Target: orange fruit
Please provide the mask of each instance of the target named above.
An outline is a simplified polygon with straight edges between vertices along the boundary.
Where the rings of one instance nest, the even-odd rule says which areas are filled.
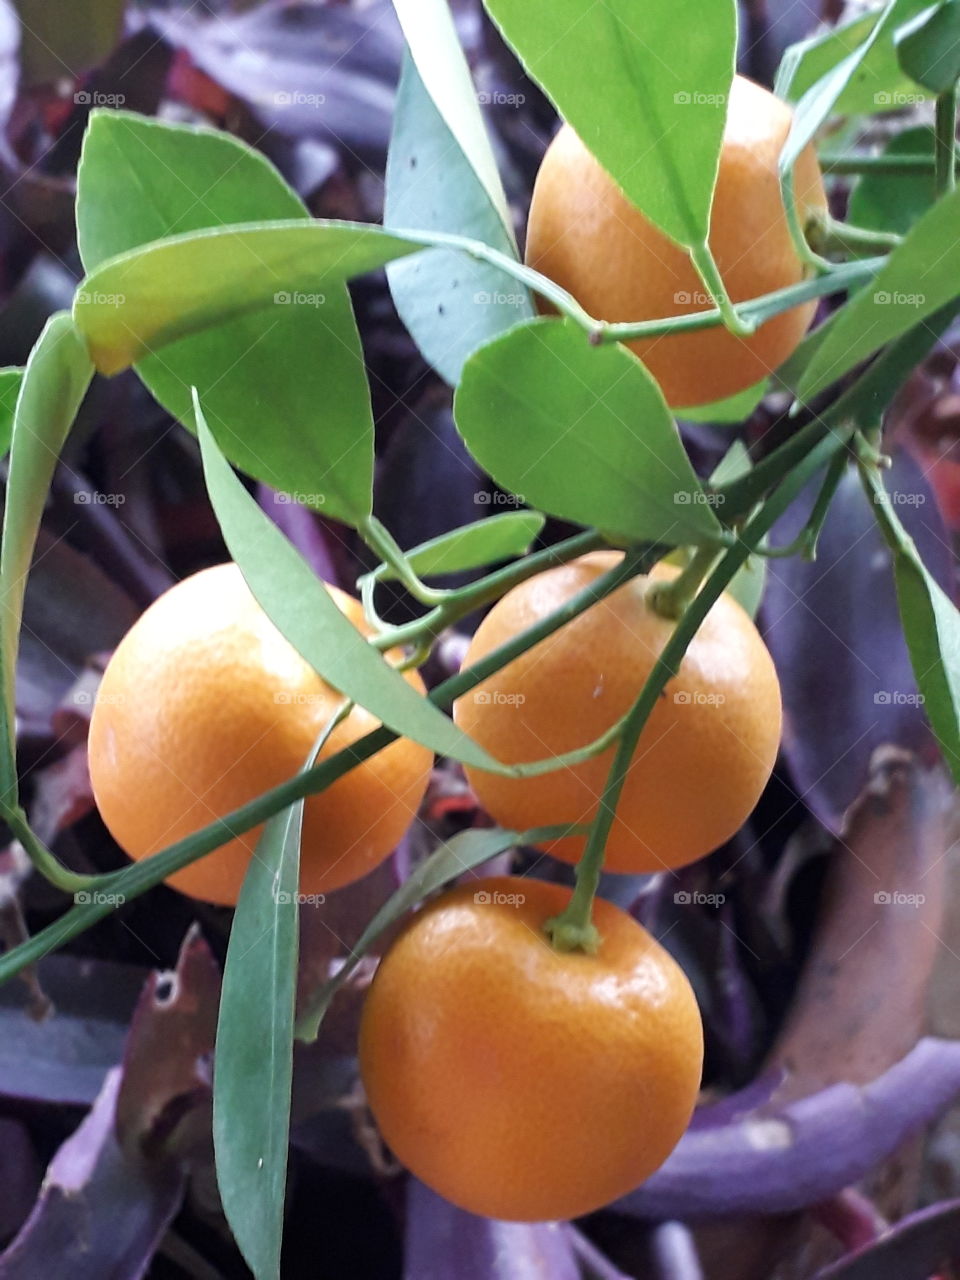
[[[647,872],[682,866],[708,853],[734,834],[752,811],[772,771],[781,735],[780,689],[772,660],[751,619],[731,596],[724,594],[713,606],[645,725],[627,776],[607,846],[605,868],[617,872]],[[569,752],[598,738],[631,708],[675,624],[652,610],[646,597],[647,578],[637,576],[460,698],[453,709],[457,724],[500,760],[515,764]],[[523,780],[467,768],[467,776],[479,800],[497,822],[510,829],[589,821],[596,811],[613,756],[613,747],[585,762]],[[533,577],[507,593],[481,622],[464,660],[467,667],[564,604],[618,562],[619,552],[598,552]],[[567,837],[546,847],[563,861],[577,861],[584,847],[583,837]],[[655,577],[674,577],[678,570],[657,565]]]
[[[316,739],[343,701],[283,637],[256,601],[235,564],[227,563],[196,573],[168,590],[148,608],[119,644],[105,671],[90,725],[89,755],[92,784],[100,813],[117,842],[134,859],[143,858],[209,824],[300,771]],[[305,802],[300,887],[305,894],[320,894],[359,879],[389,855],[414,818],[427,784],[433,757],[426,748],[401,738]],[[169,883],[186,894],[215,903],[234,906],[261,828],[238,837],[170,877]],[[359,706],[333,732],[318,757],[323,760],[360,738],[380,723]],[[359,602],[328,585],[336,604],[359,630],[367,634]],[[422,692],[420,676],[410,671],[405,678]]]
[[[713,304],[686,251],[667,238],[629,201],[568,125],[563,125],[547,150],[535,183],[528,224],[526,261],[568,290],[593,317],[609,322],[657,319],[709,309]],[[731,89],[708,239],[729,297],[736,302],[799,283],[806,273],[791,241],[778,180],[777,161],[791,124],[791,109],[762,87],[737,75]],[[722,327],[639,340],[629,344],[659,383],[669,404],[676,407],[695,406],[730,396],[760,381],[794,351],[812,320],[816,304],[810,301],[770,319],[748,338],[736,337]],[[827,207],[822,177],[812,145],[800,155],[795,170],[795,195],[801,220]]]
[[[683,971],[647,931],[612,903],[596,900],[593,919],[603,938],[596,955],[555,951],[544,933],[545,922],[563,910],[571,895],[564,887],[514,876],[469,882],[442,895],[413,917],[381,962],[364,1005],[360,1032],[360,1069],[370,1106],[389,1148],[417,1177],[460,1208],[493,1218],[524,1221],[570,1218],[590,1212],[633,1189],[663,1163],[686,1129],[698,1094],[703,1058],[702,1027],[696,1001]]]

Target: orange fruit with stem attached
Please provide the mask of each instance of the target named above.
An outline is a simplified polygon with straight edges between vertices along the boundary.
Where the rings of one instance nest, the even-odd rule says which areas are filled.
[[[634,753],[606,847],[606,869],[627,874],[678,867],[704,856],[734,834],[751,813],[775,764],[781,729],[781,692],[772,659],[751,619],[732,597],[724,593],[712,607],[650,715]],[[455,722],[497,758],[513,764],[564,754],[586,746],[609,730],[632,706],[675,625],[652,608],[647,595],[648,578],[639,575],[495,673],[455,703]],[[514,778],[467,767],[467,776],[480,802],[498,823],[509,829],[589,822],[596,813],[613,757],[613,746],[587,760],[535,777]],[[483,619],[466,654],[465,666],[472,665],[567,602],[617,563],[620,552],[597,552],[531,578],[508,592]],[[565,861],[577,861],[584,846],[584,837],[566,837],[544,847]],[[657,566],[653,577],[667,579],[677,575],[673,567]]]
[[[360,1030],[360,1070],[370,1106],[389,1148],[417,1177],[459,1207],[493,1218],[530,1221],[575,1217],[597,1209],[634,1188],[662,1164],[687,1128],[699,1089],[703,1052],[702,1026],[694,994],[681,968],[649,933],[623,911],[602,899],[594,903],[594,922],[602,938],[597,954],[555,951],[544,931],[545,923],[567,907],[568,888],[513,876],[469,882],[445,893],[415,915],[381,961],[365,1003]]]
[[[652,320],[702,311],[714,305],[687,253],[658,229],[630,202],[569,125],[563,125],[547,150],[535,183],[528,224],[526,262],[564,287],[596,319],[611,322]],[[736,303],[799,283],[807,273],[791,239],[779,183],[778,159],[791,125],[791,108],[763,88],[738,75],[731,87],[708,239],[728,296]],[[696,406],[731,396],[759,382],[793,353],[812,320],[817,303],[809,301],[774,316],[746,338],[735,336],[721,326],[633,341],[629,344],[660,384],[668,403],[675,407]],[[815,150],[809,145],[801,154],[794,169],[795,198],[801,225],[828,206]]]
[[[299,772],[317,739],[344,701],[281,635],[251,593],[236,565],[228,563],[196,573],[168,590],[150,606],[122,640],[107,666],[92,715],[89,738],[90,773],[99,812],[118,843],[134,859],[144,858],[206,826]],[[415,817],[433,765],[430,750],[401,738],[307,800],[304,807],[300,888],[306,894],[320,894],[359,879],[389,855]],[[169,884],[192,897],[234,906],[261,829],[243,834],[170,877]],[[317,758],[328,758],[378,726],[377,719],[358,706],[332,732]],[[330,585],[326,588],[356,628],[367,634],[359,602]],[[404,677],[422,692],[421,678],[411,670]]]

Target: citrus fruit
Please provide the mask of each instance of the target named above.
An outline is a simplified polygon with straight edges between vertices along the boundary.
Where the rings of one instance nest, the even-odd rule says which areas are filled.
[[[108,664],[91,718],[89,742],[91,780],[100,813],[117,842],[134,859],[143,858],[211,823],[301,770],[316,739],[344,701],[282,636],[253,597],[236,565],[228,563],[198,572],[169,589],[148,608],[123,639]],[[433,757],[426,748],[401,738],[305,802],[300,887],[305,894],[319,894],[359,879],[387,856],[414,819],[429,777]],[[249,831],[170,877],[170,884],[189,895],[215,903],[234,905],[261,829]],[[333,731],[318,758],[332,756],[380,723],[359,706]],[[357,628],[366,633],[360,603],[333,587],[327,587],[339,607]],[[410,671],[405,678],[422,691],[419,675]]]
[[[418,1178],[456,1205],[480,1215],[507,1220],[532,1221],[575,1217],[594,1210],[634,1188],[662,1164],[687,1128],[700,1085],[703,1050],[701,1021],[694,995],[682,970],[646,930],[612,903],[596,900],[593,919],[603,938],[596,955],[554,950],[544,932],[544,924],[568,905],[568,888],[512,876],[472,881],[442,895],[413,917],[382,960],[365,1002],[360,1031],[360,1069],[370,1106],[389,1148]]]
[[[712,607],[645,725],[630,767],[607,844],[605,868],[617,872],[648,872],[684,865],[710,852],[737,831],[754,807],[772,771],[780,740],[781,706],[779,685],[772,660],[751,619],[731,596],[724,594]],[[453,709],[457,724],[498,759],[515,764],[569,752],[597,739],[631,708],[675,624],[652,609],[645,594],[649,578],[637,576],[460,698]],[[467,776],[480,802],[497,822],[510,830],[589,821],[595,814],[613,756],[612,747],[586,761],[535,777],[517,779],[468,768]],[[481,622],[464,660],[467,667],[564,604],[618,562],[619,552],[598,552],[535,576],[506,593]],[[545,847],[564,860],[575,861],[583,850],[583,837],[567,837]],[[657,565],[655,577],[674,577],[677,569]]]
[[[609,322],[657,319],[705,310],[714,306],[686,251],[664,236],[625,196],[568,124],[562,126],[547,151],[536,179],[529,216],[526,261],[568,290],[593,317]],[[778,158],[791,124],[791,109],[763,88],[739,76],[732,83],[708,239],[728,295],[736,302],[799,283],[806,273],[790,238],[778,177]],[[817,303],[809,301],[766,321],[752,336],[742,339],[719,327],[639,340],[629,344],[660,384],[668,403],[676,407],[694,406],[725,398],[756,384],[793,352],[810,323]],[[810,145],[801,153],[795,168],[795,195],[801,222],[827,205],[816,153]]]

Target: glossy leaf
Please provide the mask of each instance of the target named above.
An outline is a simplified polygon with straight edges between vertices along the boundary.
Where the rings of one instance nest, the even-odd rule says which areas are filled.
[[[16,367],[0,368],[0,457],[7,453],[11,441],[15,409],[23,377],[23,370]]]
[[[0,553],[0,666],[3,676],[3,703],[0,723],[0,782],[9,799],[16,795],[16,773],[14,756],[15,676],[25,589],[36,539],[52,476],[62,448],[93,375],[93,368],[85,347],[68,314],[58,313],[48,323],[28,359],[15,409]]]
[[[676,545],[714,540],[721,528],[705,498],[659,388],[642,364],[621,345],[591,346],[584,332],[568,321],[541,318],[518,327],[476,352],[467,363],[455,400],[456,422],[471,452],[501,486],[548,513],[639,540],[648,539]]]
[[[534,511],[505,512],[453,530],[406,551],[406,556],[415,572],[422,577],[427,577],[457,573],[515,558],[526,553],[541,531],[545,522],[544,515]],[[388,568],[378,574],[379,581],[388,581],[396,577]]]
[[[933,167],[934,145],[934,131],[927,127],[918,127],[906,130],[890,139],[881,153],[887,157],[927,155],[931,162],[929,172],[888,173],[868,171],[860,177],[850,196],[848,216],[851,223],[864,228],[905,235],[935,201],[935,183]]]
[[[479,108],[479,102],[447,0],[393,0],[393,4],[421,82],[463,158],[469,164],[512,241],[512,223],[494,155]]]
[[[736,37],[736,5],[730,0],[716,0],[706,6],[694,0],[650,0],[639,6],[631,0],[607,0],[603,5],[587,0],[486,0],[487,8],[533,78],[543,87],[558,109],[630,199],[656,225],[680,244],[691,246],[705,241],[725,119],[725,106],[734,70]]]
[[[480,240],[513,257],[514,244],[494,203],[426,90],[413,62],[408,56],[401,75],[387,165],[384,220],[385,226],[454,232]],[[386,270],[397,311],[425,358],[452,385],[456,385],[465,359],[481,344],[534,313],[528,289],[490,264],[465,258],[462,254],[442,249],[393,262]]]
[[[312,569],[255,502],[226,462],[196,405],[196,412],[207,487],[227,546],[255,597],[284,636],[330,685],[374,714],[389,728],[426,745],[438,753],[496,772],[510,772],[458,729],[446,715],[420,694],[371,646],[340,610]]]
[[[373,466],[373,425],[359,339],[346,290],[339,284],[326,292],[324,305],[271,306],[268,313],[240,316],[140,361],[136,371],[163,406],[192,430],[191,386],[200,388],[211,427],[232,461],[253,476],[281,491],[328,494],[324,513],[352,521],[369,513]],[[263,219],[301,219],[310,224],[303,204],[264,157],[222,133],[162,123],[121,112],[94,112],[86,137],[78,177],[78,238],[84,266],[89,274],[110,258],[163,237]]]
[[[881,346],[907,332],[957,295],[960,275],[960,240],[956,233],[960,207],[960,188],[943,198],[918,221],[911,232],[892,253],[871,284],[859,292],[839,314],[800,381],[798,395],[808,401]]]
[[[919,15],[896,33],[896,48],[899,64],[906,75],[932,93],[940,94],[953,88],[960,77],[960,0],[946,0]]]
[[[865,14],[792,46],[785,52],[777,77],[775,89],[778,95],[790,101],[797,101],[818,81],[840,62],[864,44],[876,27],[881,11],[878,7],[874,12]],[[869,114],[880,111],[900,108],[921,98],[923,92],[907,78],[900,68],[894,43],[895,26],[888,26],[849,78],[834,108],[839,114]],[[929,6],[929,0],[906,0],[897,12],[901,22]]]
[[[241,1251],[257,1280],[279,1278],[289,1131],[298,948],[298,892],[303,801],[296,803],[267,822],[245,876],[231,931],[224,972],[215,1053],[213,1128],[218,1184],[225,1214]]]

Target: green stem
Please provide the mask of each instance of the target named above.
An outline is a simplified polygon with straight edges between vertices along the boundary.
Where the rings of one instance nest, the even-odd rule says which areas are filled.
[[[675,620],[681,616],[699,589],[704,578],[718,558],[719,550],[713,545],[697,548],[686,566],[679,575],[671,579],[650,581],[646,591],[646,600],[650,607],[662,617]]]
[[[101,875],[75,873],[64,867],[55,856],[34,833],[22,808],[1,805],[0,813],[28,855],[34,867],[54,886],[71,895],[88,890],[98,885],[105,877]]]
[[[565,912],[547,923],[546,929],[554,945],[561,950],[596,951],[601,940],[592,921],[592,906],[599,882],[607,840],[615,818],[616,810],[641,733],[668,680],[676,674],[687,648],[709,612],[730,581],[814,473],[825,464],[842,444],[838,437],[822,439],[792,471],[749,522],[737,542],[725,554],[700,591],[689,604],[656,661],[627,718],[587,841],[577,868],[575,889]]]
[[[807,241],[807,227],[802,224],[796,202],[793,167],[781,172],[780,179],[781,191],[790,235],[797,255],[802,263],[817,275],[829,274],[832,264],[813,249]]]
[[[896,175],[909,175],[921,172],[932,172],[934,168],[934,158],[929,155],[902,155],[836,154],[822,153],[819,158],[822,170],[826,173],[841,175],[853,175],[868,172]]]
[[[709,244],[707,240],[690,248],[690,257],[702,281],[716,304],[716,308],[721,321],[728,330],[736,336],[745,337],[750,336],[756,329],[756,323],[745,317],[736,309],[730,299]]]
[[[956,183],[956,123],[958,94],[956,84],[937,98],[935,112],[935,194],[939,197],[953,190]]]
[[[383,524],[375,516],[371,515],[356,527],[366,543],[389,567],[409,593],[419,602],[429,606],[441,604],[449,593],[431,588],[421,582],[413,570],[403,551]]]
[[[833,218],[827,211],[812,218],[807,231],[808,242],[815,251],[824,254],[832,253],[855,257],[862,257],[869,253],[889,252],[902,243],[903,237],[897,234],[877,231],[852,225]]]

